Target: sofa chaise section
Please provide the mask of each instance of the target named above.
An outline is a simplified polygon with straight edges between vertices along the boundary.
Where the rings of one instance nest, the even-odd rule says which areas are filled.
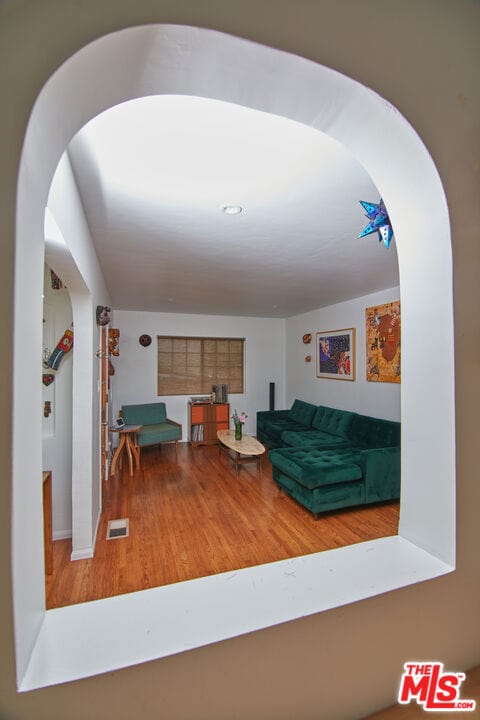
[[[347,449],[331,450],[320,450],[300,448],[284,448],[272,450],[268,455],[273,467],[273,478],[279,487],[318,517],[318,513],[350,506],[364,504],[365,490],[358,452],[353,452]]]
[[[273,470],[273,479],[281,488],[318,517],[319,513],[347,507],[397,499],[400,497],[400,447],[365,449],[342,448],[331,450],[321,448],[291,447],[271,450],[269,456]]]

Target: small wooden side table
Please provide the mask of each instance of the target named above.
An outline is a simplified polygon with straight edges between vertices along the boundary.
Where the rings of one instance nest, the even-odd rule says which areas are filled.
[[[129,461],[130,476],[133,476],[133,459],[135,459],[135,466],[138,471],[140,468],[140,455],[137,440],[137,433],[142,427],[142,425],[126,425],[121,428],[110,428],[111,431],[119,433],[120,438],[119,443],[112,459],[110,471],[110,476],[115,474],[116,465],[125,447]]]

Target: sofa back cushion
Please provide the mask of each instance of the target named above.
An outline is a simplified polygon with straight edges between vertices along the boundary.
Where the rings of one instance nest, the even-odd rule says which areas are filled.
[[[166,422],[166,407],[164,402],[159,402],[157,403],[131,405],[122,405],[122,415],[126,423],[132,425],[152,425]]]
[[[319,406],[316,411],[312,423],[312,427],[317,430],[331,434],[343,438],[349,438],[354,414],[353,412],[336,409],[323,406]]]
[[[356,414],[352,422],[351,437],[357,446],[365,448],[376,448],[400,446],[400,430],[401,426],[399,422],[385,420],[362,415]]]
[[[288,414],[289,419],[306,426],[307,427],[311,427],[312,420],[316,410],[316,406],[307,402],[296,399],[293,404]]]

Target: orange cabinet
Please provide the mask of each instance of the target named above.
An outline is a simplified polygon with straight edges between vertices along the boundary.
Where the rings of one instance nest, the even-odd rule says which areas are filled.
[[[228,403],[212,403],[208,402],[202,403],[189,402],[189,439],[192,445],[207,444],[217,443],[217,431],[223,429],[229,429],[229,416],[230,412]]]

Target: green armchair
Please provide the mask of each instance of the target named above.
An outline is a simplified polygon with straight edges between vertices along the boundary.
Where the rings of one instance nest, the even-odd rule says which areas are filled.
[[[126,405],[122,405],[121,410],[121,415],[127,425],[140,425],[142,426],[137,435],[137,443],[139,450],[143,447],[175,442],[176,461],[178,461],[178,442],[182,437],[182,425],[167,418],[166,413],[166,407],[164,402],[157,402],[157,403]]]

